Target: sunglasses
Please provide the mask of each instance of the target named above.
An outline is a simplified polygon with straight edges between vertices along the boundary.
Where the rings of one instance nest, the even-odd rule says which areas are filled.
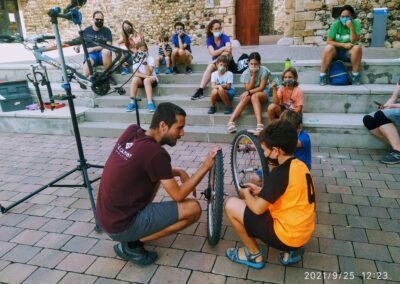
[[[100,22],[104,22],[104,19],[100,19],[96,18],[95,21]]]

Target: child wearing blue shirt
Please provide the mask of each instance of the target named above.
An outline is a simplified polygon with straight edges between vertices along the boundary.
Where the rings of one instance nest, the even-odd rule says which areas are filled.
[[[308,134],[302,127],[302,116],[300,113],[290,110],[286,110],[281,114],[280,119],[285,119],[289,121],[297,130],[298,135],[298,139],[296,149],[294,156],[300,160],[305,163],[309,170],[311,170],[312,159],[311,156],[311,142],[310,138]]]

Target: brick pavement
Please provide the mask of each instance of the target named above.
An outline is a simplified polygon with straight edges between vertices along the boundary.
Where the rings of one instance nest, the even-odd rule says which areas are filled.
[[[354,272],[355,276],[351,283],[363,283],[362,273],[386,272],[393,283],[400,282],[400,197],[399,182],[400,166],[384,166],[377,161],[384,152],[320,147],[313,149],[313,169],[317,190],[317,223],[314,235],[307,246],[304,262],[285,268],[276,261],[277,251],[271,248],[266,250],[265,257],[268,261],[265,268],[258,271],[230,262],[224,255],[224,250],[228,247],[239,245],[238,239],[224,218],[221,241],[216,247],[209,246],[206,239],[206,211],[202,215],[199,222],[180,232],[148,244],[148,248],[158,252],[159,257],[155,264],[142,269],[115,256],[112,247],[114,243],[106,235],[94,232],[93,219],[87,194],[84,189],[49,188],[0,217],[0,283],[214,283],[305,283],[325,272],[325,277],[334,277],[327,272]],[[0,133],[0,203],[7,205],[49,181],[58,174],[70,169],[75,163],[76,151],[73,137],[67,136],[33,135]],[[172,154],[174,165],[186,168],[192,173],[203,158],[208,143],[185,142],[167,150]],[[83,138],[84,147],[88,160],[103,165],[116,139]],[[228,193],[235,194],[231,182],[229,145],[223,145],[225,169],[225,188]],[[165,191],[160,190],[156,200],[168,200]],[[316,283],[341,283],[345,280],[338,281],[314,279]],[[199,192],[205,188],[206,179],[198,187]],[[95,176],[99,171],[91,170],[91,176]],[[69,180],[75,180],[79,175],[72,175]],[[206,203],[201,201],[202,209],[206,209]],[[95,183],[95,195],[98,187]]]

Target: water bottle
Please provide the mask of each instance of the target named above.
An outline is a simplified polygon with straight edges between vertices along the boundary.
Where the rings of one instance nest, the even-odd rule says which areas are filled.
[[[292,63],[291,65],[291,59],[289,58],[287,58],[284,63],[284,68],[285,70],[291,67]]]

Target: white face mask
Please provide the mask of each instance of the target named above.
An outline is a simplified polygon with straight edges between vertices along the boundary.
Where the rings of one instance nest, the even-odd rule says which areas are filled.
[[[259,67],[249,67],[249,70],[252,72],[257,72],[259,69]]]

